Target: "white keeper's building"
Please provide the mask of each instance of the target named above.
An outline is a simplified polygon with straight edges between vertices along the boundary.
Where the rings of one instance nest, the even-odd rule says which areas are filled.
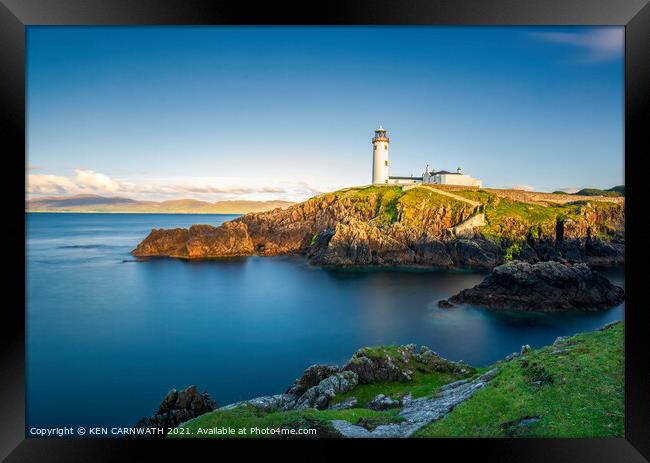
[[[373,148],[373,157],[372,184],[388,184],[407,185],[420,183],[435,184],[459,185],[477,187],[482,188],[482,181],[463,173],[460,167],[454,172],[443,170],[437,171],[430,169],[428,165],[420,177],[408,176],[389,176],[389,169],[388,149],[389,141],[386,130],[381,126],[375,131],[375,135],[372,140]]]

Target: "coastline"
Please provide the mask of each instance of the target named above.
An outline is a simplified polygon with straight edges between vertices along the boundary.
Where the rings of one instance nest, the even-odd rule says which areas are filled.
[[[75,211],[77,210],[72,211],[64,210],[66,211],[42,210],[25,210],[26,214],[32,213],[39,214],[60,214],[64,213],[73,214],[130,214],[128,215],[147,214],[172,215],[234,215],[239,216],[249,212],[228,213],[186,212],[173,212],[151,211],[144,212],[142,211]]]
[[[358,350],[344,366],[313,365],[282,394],[259,397],[219,407],[215,404],[213,410],[196,414],[190,419],[173,426],[167,437],[279,437],[298,433],[296,429],[317,429],[311,437],[555,437],[558,432],[564,437],[619,437],[623,435],[624,377],[620,367],[623,363],[624,321],[617,320],[592,331],[559,337],[551,344],[536,348],[527,345],[486,367],[476,368],[464,363],[446,360],[424,346],[419,349],[414,345],[366,347]],[[270,427],[289,430],[278,436],[223,433],[218,430],[229,428],[259,428]],[[143,420],[141,424],[161,419],[164,415],[154,415]],[[172,389],[161,405],[168,403]],[[187,413],[181,406],[176,412]]]

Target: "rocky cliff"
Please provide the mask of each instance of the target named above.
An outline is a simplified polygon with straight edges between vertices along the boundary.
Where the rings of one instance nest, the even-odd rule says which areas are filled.
[[[137,257],[166,256],[191,259],[255,255],[305,254],[313,263],[324,265],[349,266],[358,265],[419,265],[426,266],[491,268],[513,258],[533,262],[541,260],[562,260],[603,264],[618,264],[623,262],[624,238],[624,204],[599,201],[579,201],[565,204],[531,203],[500,197],[487,190],[446,192],[429,187],[419,187],[406,190],[392,186],[373,186],[362,188],[352,188],[318,196],[288,208],[244,215],[219,227],[195,225],[187,229],[155,230],[131,252]],[[458,227],[468,223],[484,224],[476,227]],[[481,220],[476,220],[477,214],[482,214]]]
[[[624,301],[624,290],[612,284],[607,278],[583,263],[573,265],[556,262],[542,262],[531,264],[524,262],[515,261],[496,267],[479,285],[463,290],[449,299],[452,303],[471,304],[494,309],[553,312],[573,310],[596,310],[609,308]]]

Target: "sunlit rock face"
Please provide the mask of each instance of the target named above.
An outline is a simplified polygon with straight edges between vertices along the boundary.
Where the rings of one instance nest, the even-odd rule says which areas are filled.
[[[247,214],[220,226],[195,225],[187,229],[154,230],[131,253],[137,257],[160,256],[195,259],[256,255],[267,256],[289,254],[304,254],[315,264],[338,266],[413,266],[462,267],[491,269],[514,258],[531,262],[551,260],[609,265],[624,263],[624,207],[620,204],[594,206],[590,203],[577,203],[568,209],[570,217],[565,217],[566,208],[554,215],[552,207],[536,208],[497,198],[485,205],[440,194],[428,188],[420,187],[407,190],[391,186],[349,189],[319,196],[285,209]],[[482,225],[466,229],[458,225],[475,222]],[[477,214],[484,214],[485,220],[473,221]],[[461,228],[464,233],[458,234],[454,231]]]

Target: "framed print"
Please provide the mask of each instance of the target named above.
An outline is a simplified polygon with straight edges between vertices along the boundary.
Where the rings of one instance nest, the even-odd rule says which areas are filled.
[[[501,461],[648,461],[649,361],[643,295],[646,255],[644,158],[647,148],[650,11],[646,1],[483,2],[333,3],[313,10],[226,2],[2,1],[3,126],[9,162],[10,199],[6,220],[12,266],[23,262],[6,291],[17,300],[5,309],[2,389],[4,398],[2,452],[7,461],[127,459],[137,451],[164,452],[214,445],[266,449],[415,446],[423,450],[469,451]]]

